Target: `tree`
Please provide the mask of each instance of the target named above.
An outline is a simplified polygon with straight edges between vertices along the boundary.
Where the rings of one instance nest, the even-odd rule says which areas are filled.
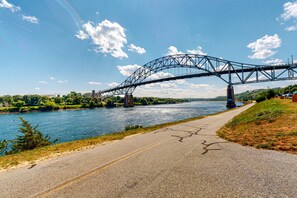
[[[2,140],[4,141],[0,141],[0,155],[6,151],[7,149],[7,145],[8,145],[6,140]]]
[[[38,126],[32,127],[30,123],[22,118],[23,117],[19,117],[20,121],[22,122],[19,128],[19,132],[23,134],[22,135],[18,135],[17,138],[11,141],[12,142],[11,149],[7,154],[11,154],[21,152],[26,150],[30,150],[41,147],[49,145],[53,143],[50,141],[50,137],[47,135],[44,136],[41,131],[37,130]],[[54,142],[57,141],[56,139]]]
[[[106,101],[106,105],[104,105],[108,108],[111,108],[116,106],[111,99],[109,99]]]
[[[56,106],[55,102],[51,101],[48,100],[47,102],[46,100],[40,108],[40,110],[45,111],[50,111],[55,109],[56,107]]]
[[[18,108],[20,108],[25,105],[25,102],[21,100],[17,100],[19,101],[13,103],[13,107],[14,106]]]

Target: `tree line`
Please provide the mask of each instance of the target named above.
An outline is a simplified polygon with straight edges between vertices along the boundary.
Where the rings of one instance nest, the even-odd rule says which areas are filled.
[[[108,97],[100,99],[96,97],[92,98],[91,94],[87,93],[83,94],[72,91],[68,94],[61,96],[56,96],[36,95],[38,94],[30,95],[8,95],[0,96],[0,111],[5,112],[18,112],[41,111],[48,111],[62,109],[89,108],[104,107],[110,107],[123,106],[124,101],[124,97],[116,96]],[[184,99],[163,98],[149,97],[134,97],[134,105],[145,105],[168,104],[172,104],[184,102],[188,102],[188,100]]]

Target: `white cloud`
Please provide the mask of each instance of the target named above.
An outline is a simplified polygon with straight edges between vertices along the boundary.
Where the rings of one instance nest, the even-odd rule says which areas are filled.
[[[127,77],[134,73],[137,69],[142,68],[142,66],[135,64],[134,65],[118,66],[117,67],[119,71],[123,76],[127,76]],[[149,76],[148,79],[152,80],[157,79],[164,78],[173,77],[173,75],[169,73],[165,72],[161,72],[163,71],[156,73],[155,73]]]
[[[82,40],[88,39],[89,38],[88,34],[87,34],[81,30],[79,30],[78,34],[75,35],[76,37]]]
[[[46,81],[38,81],[39,84],[48,84],[48,82]]]
[[[30,16],[22,15],[22,19],[25,21],[35,24],[38,24],[38,19],[34,16]]]
[[[286,21],[292,18],[297,18],[297,1],[295,2],[288,2],[283,5],[284,9],[284,13],[280,16]]]
[[[251,43],[246,46],[251,49],[252,49],[253,54],[250,56],[248,56],[249,58],[254,59],[265,59],[275,54],[278,51],[274,51],[271,49],[275,49],[280,47],[282,42],[278,35],[276,34],[272,36],[266,35],[261,38],[256,40],[256,41]]]
[[[34,88],[37,90],[40,90],[40,88],[38,87]]]
[[[21,10],[22,9],[18,6],[16,6],[10,3],[6,0],[0,0],[0,8],[3,8],[8,9],[12,12],[17,12]]]
[[[193,88],[207,88],[211,86],[208,84],[192,84],[191,82],[190,87]]]
[[[208,54],[203,52],[202,53],[202,48],[203,47],[199,46],[195,49],[191,50],[187,50],[187,53],[191,54],[206,55]]]
[[[148,77],[148,79],[152,80],[166,78],[173,77],[175,76],[169,73],[165,72],[160,71],[162,72],[155,73]]]
[[[68,82],[68,80],[58,80],[57,82],[61,84],[69,83]]]
[[[50,77],[49,76],[50,80],[55,80],[55,78],[51,76]]]
[[[177,51],[179,50],[174,46],[170,46],[168,49],[168,51],[166,55],[170,55],[181,54],[185,54],[185,53],[181,51]],[[203,47],[199,46],[195,49],[189,50],[187,50],[187,53],[191,54],[206,55],[208,54],[204,52],[202,52],[202,48]]]
[[[126,36],[125,33],[125,29],[119,24],[115,22],[111,22],[107,20],[105,20],[100,23],[94,26],[92,21],[90,21],[84,24],[82,27],[84,31],[80,30],[78,34],[74,35],[78,38],[83,40],[89,38],[91,39],[93,44],[96,46],[93,50],[96,52],[99,52],[105,54],[111,54],[113,57],[118,58],[128,58],[128,56],[122,49],[127,42]]]
[[[108,83],[108,86],[111,88],[116,87],[120,84],[116,82],[110,82],[112,83]]]
[[[277,59],[272,59],[264,61],[265,64],[274,65],[284,64],[284,61],[281,59],[279,59],[275,58]]]
[[[102,83],[94,81],[90,81],[88,82],[87,83],[87,84],[92,85],[100,85]]]
[[[176,83],[179,84],[186,84],[187,83],[186,80],[182,79],[178,80],[176,80]]]
[[[170,46],[168,49],[168,51],[166,55],[172,55],[179,54],[183,54],[183,52],[176,50],[178,49],[174,46]]]
[[[146,88],[173,88],[178,86],[174,83],[153,83],[155,84],[149,84],[143,86]]]
[[[117,67],[120,73],[124,76],[130,76],[133,72],[142,67],[142,66],[135,64],[134,65],[118,66]]]
[[[128,51],[130,51],[135,52],[139,54],[143,54],[147,52],[146,51],[145,49],[140,47],[133,44],[130,44],[128,47]]]
[[[286,31],[293,31],[297,30],[297,23],[296,25],[290,26],[285,28]]]
[[[287,2],[283,5],[284,11],[282,15],[281,13],[281,18],[285,21],[293,20],[295,19],[296,21],[297,17],[297,1],[293,2]],[[294,22],[295,24],[285,28],[286,31],[293,31],[297,30],[297,24],[295,20]]]

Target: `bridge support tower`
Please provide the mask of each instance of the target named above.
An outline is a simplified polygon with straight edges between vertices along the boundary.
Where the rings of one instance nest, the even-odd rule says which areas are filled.
[[[124,99],[124,106],[125,108],[130,107],[134,107],[134,103],[133,96],[132,94],[127,94],[126,92]]]
[[[236,107],[235,99],[234,94],[234,90],[232,84],[229,84],[227,87],[227,102],[226,107],[228,108],[232,108]]]

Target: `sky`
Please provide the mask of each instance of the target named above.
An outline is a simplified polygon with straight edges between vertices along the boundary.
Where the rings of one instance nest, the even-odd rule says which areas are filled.
[[[1,67],[0,74],[0,95],[11,94],[65,94],[71,91],[82,92],[87,92],[103,90],[118,85],[123,81],[136,69],[150,61],[170,54],[183,53],[193,53],[218,57],[234,61],[257,64],[276,64],[286,62],[292,55],[297,58],[297,1],[245,0],[101,0],[50,0],[34,1],[12,0],[0,0],[0,51]],[[226,83],[215,77],[209,77],[166,82],[137,87],[133,95],[140,96],[171,97],[200,97],[205,98],[226,95]],[[239,85],[235,86],[235,93],[262,88],[282,87],[288,85],[297,83],[296,81],[282,81],[278,82]]]

